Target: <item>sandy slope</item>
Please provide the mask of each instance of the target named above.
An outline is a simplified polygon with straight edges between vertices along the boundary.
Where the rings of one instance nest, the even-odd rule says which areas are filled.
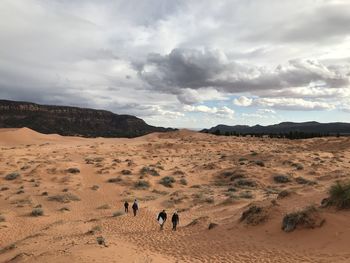
[[[6,219],[0,223],[0,262],[350,262],[350,212],[330,209],[320,209],[320,215],[327,221],[322,227],[313,229],[298,229],[291,233],[286,233],[281,230],[282,219],[285,214],[320,202],[327,194],[329,186],[336,180],[349,178],[350,142],[349,138],[334,138],[297,141],[250,138],[221,137],[185,131],[162,134],[152,134],[134,139],[89,139],[40,134],[28,129],[0,129],[0,215]],[[267,221],[254,227],[238,220],[243,212],[251,202],[270,207]],[[180,211],[181,226],[177,232],[171,232],[169,221],[163,232],[159,231],[155,217],[162,208],[167,209],[169,217],[175,209]],[[129,214],[113,217],[113,213],[122,209],[123,200],[139,199],[141,207],[139,215],[135,218]],[[221,175],[227,171],[233,171],[256,183],[255,187],[238,187]],[[302,184],[293,181],[283,184],[275,183],[271,177],[277,174],[288,175],[292,178],[302,177],[318,183],[314,185]],[[70,194],[79,197],[79,201],[60,202],[48,200],[51,196]],[[171,189],[160,185],[159,180],[165,176],[173,176],[176,181]],[[161,176],[141,175],[140,170],[146,166],[152,166]],[[150,183],[150,188],[143,190],[133,187],[140,177]],[[29,214],[39,203],[44,211],[44,216],[34,217]],[[283,199],[276,199],[278,192],[291,188],[295,193]],[[21,177],[11,181],[3,179],[7,174],[18,171]],[[101,235],[105,240],[106,246],[98,245],[95,239]],[[78,168],[80,173],[68,173],[68,168]],[[108,178],[121,178],[117,183],[109,183]],[[219,225],[208,231],[208,225],[213,222]],[[121,170],[130,170],[130,175],[123,175]],[[228,188],[235,188],[236,192],[229,192]],[[92,186],[99,186],[98,190],[93,190]],[[185,178],[187,185],[182,184]]]

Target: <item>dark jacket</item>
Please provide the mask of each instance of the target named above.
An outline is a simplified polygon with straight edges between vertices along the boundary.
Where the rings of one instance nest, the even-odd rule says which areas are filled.
[[[134,202],[132,207],[134,210],[138,210],[138,204],[135,202]]]
[[[129,207],[129,203],[127,202],[125,202],[124,205],[125,208],[128,208]]]
[[[179,218],[178,214],[176,214],[174,213],[172,217],[172,222],[177,224],[179,222]]]
[[[157,218],[158,221],[161,217],[162,218],[164,222],[165,222],[167,218],[167,214],[164,212],[160,212],[158,216],[158,220]]]

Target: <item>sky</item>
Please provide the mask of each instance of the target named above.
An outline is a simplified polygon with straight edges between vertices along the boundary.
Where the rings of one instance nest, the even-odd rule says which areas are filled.
[[[184,0],[49,0],[0,0],[0,98],[48,104],[87,107],[109,110],[115,113],[134,115],[155,126],[186,128],[208,128],[218,124],[237,125],[265,125],[288,121],[350,122],[350,1],[346,0]]]

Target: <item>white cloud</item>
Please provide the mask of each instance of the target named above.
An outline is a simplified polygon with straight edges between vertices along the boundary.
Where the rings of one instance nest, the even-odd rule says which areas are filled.
[[[195,106],[185,105],[184,107],[184,111],[189,112],[195,112],[200,113],[213,114],[220,117],[233,119],[234,117],[234,110],[231,109],[225,106],[219,108],[217,107],[209,107],[205,105],[201,105]]]
[[[235,98],[233,101],[234,104],[238,106],[241,106],[246,107],[251,105],[253,101],[253,99],[245,97],[246,96],[240,96],[239,98]]]
[[[274,108],[274,109],[285,110],[309,111],[312,110],[330,110],[335,109],[335,106],[329,103],[324,102],[312,101],[302,99],[298,98],[259,98],[254,100],[254,104],[256,105]]]

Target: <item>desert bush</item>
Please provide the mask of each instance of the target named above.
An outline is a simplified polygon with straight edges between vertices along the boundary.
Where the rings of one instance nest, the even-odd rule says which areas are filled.
[[[290,196],[292,192],[288,190],[283,190],[280,192],[279,193],[277,197],[279,199],[284,198]]]
[[[44,196],[48,196],[48,192],[46,191],[44,191],[44,193],[43,191],[41,195]]]
[[[185,185],[189,184],[188,183],[186,179],[185,178],[181,178],[183,179],[180,179],[180,184]]]
[[[140,180],[134,183],[134,187],[137,189],[148,189],[150,187],[150,183],[148,181]]]
[[[155,169],[148,166],[144,166],[140,171],[140,174],[143,175],[150,174],[148,175],[157,176],[161,175],[155,170]]]
[[[34,208],[31,213],[31,215],[35,217],[42,216],[43,216],[44,212],[42,208],[38,207],[39,208]]]
[[[240,198],[251,199],[254,197],[252,193],[249,191],[243,191],[245,192],[241,192],[239,195]]]
[[[97,185],[93,185],[91,188],[92,190],[97,191],[100,187]]]
[[[4,186],[0,188],[0,191],[5,191],[9,190],[9,187],[5,186]]]
[[[318,184],[314,181],[313,181],[306,179],[302,177],[297,177],[296,179],[295,177],[295,181],[299,184],[303,184],[312,185]]]
[[[169,188],[173,187],[173,183],[175,183],[175,179],[174,178],[170,176],[165,176],[167,177],[163,177],[159,182],[161,184],[166,187],[170,187]]]
[[[296,168],[298,170],[303,170],[304,168],[302,164],[298,163],[293,163],[292,166]]]
[[[58,210],[62,212],[69,211],[71,210],[67,207],[63,207]]]
[[[243,157],[242,157],[241,158],[240,157],[238,161],[240,162],[244,162],[249,160],[248,159]]]
[[[230,187],[230,189],[229,187],[227,191],[230,192],[237,192],[237,189],[232,187]]]
[[[91,227],[93,228],[89,230],[86,234],[94,235],[95,234],[98,232],[101,232],[102,230],[101,226],[93,226],[95,227]]]
[[[255,163],[257,165],[263,167],[265,166],[265,163],[264,162],[260,160],[256,160]]]
[[[81,199],[77,196],[73,194],[69,193],[64,193],[66,194],[62,194],[51,196],[48,197],[48,201],[54,201],[63,203],[67,203],[71,201],[80,201]]]
[[[255,205],[251,205],[247,210],[243,211],[243,212],[240,218],[240,221],[243,222],[243,221],[250,225],[257,225],[264,222],[268,219],[268,213],[266,208]]]
[[[256,187],[257,185],[258,184],[254,181],[249,179],[240,179],[236,181],[235,181],[234,185],[237,187]]]
[[[190,188],[198,189],[202,187],[201,185],[192,185]]]
[[[327,204],[325,205],[330,205],[335,206],[339,209],[346,209],[350,208],[350,181],[346,182],[337,182],[333,185],[331,187],[329,191],[329,198],[327,198]]]
[[[80,170],[77,168],[70,168],[66,170],[69,174],[70,173],[75,174],[80,173]]]
[[[116,178],[111,178],[106,181],[109,183],[118,183],[122,181],[122,178],[118,177],[114,177]]]
[[[0,222],[5,222],[6,220],[5,216],[4,216],[0,214]]]
[[[105,239],[101,236],[100,236],[96,238],[96,240],[99,245],[103,245],[106,246]]]
[[[118,217],[124,215],[124,212],[122,211],[118,211],[114,212],[112,216],[114,217]]]
[[[220,203],[223,205],[230,205],[236,203],[236,202],[239,198],[239,197],[235,195],[231,195],[223,201]]]
[[[14,180],[20,177],[20,174],[16,172],[12,172],[14,173],[7,174],[5,177],[5,180],[10,180],[8,181],[13,180]]]
[[[127,170],[125,169],[120,172],[124,175],[130,175],[133,173],[129,170]]]
[[[289,177],[290,176],[282,175],[275,175],[274,177],[273,175],[273,180],[277,183],[287,183],[291,181]]]
[[[177,170],[173,172],[173,175],[184,175],[185,173],[184,172],[180,170]]]
[[[109,204],[106,204],[102,205],[96,208],[99,209],[111,209],[111,206]]]
[[[298,226],[305,228],[310,228],[321,227],[325,221],[324,219],[320,218],[320,217],[317,210],[314,206],[310,206],[308,207],[307,207],[302,210],[285,215],[282,222],[282,230],[286,232],[291,232],[295,230]]]

